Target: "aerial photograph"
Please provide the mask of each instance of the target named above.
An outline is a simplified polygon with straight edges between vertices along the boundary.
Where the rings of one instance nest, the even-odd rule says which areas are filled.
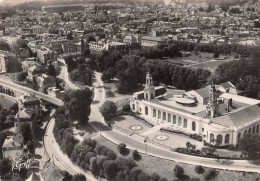
[[[260,181],[260,0],[0,0],[0,181]]]

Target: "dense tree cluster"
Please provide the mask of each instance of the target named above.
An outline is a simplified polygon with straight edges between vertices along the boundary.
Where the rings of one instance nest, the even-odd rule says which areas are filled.
[[[116,76],[119,80],[119,84],[117,86],[119,93],[131,93],[141,88],[145,80],[145,75],[149,68],[153,76],[155,81],[163,83],[167,85],[172,85],[182,89],[190,89],[199,88],[205,84],[211,72],[205,70],[199,69],[186,68],[168,61],[159,59],[154,59],[154,57],[161,58],[164,56],[180,56],[179,52],[180,48],[174,44],[170,44],[169,46],[161,46],[157,48],[150,49],[143,49],[134,55],[127,55],[122,57],[119,52],[115,51],[110,53],[106,51],[103,52],[99,55],[92,54],[90,63],[92,68],[103,71],[102,81],[109,81]]]
[[[239,139],[239,144],[238,142],[239,147],[249,159],[260,159],[260,135],[256,134],[246,134],[244,137]]]
[[[2,129],[6,129],[14,126],[14,120],[15,114],[16,114],[18,110],[16,106],[18,105],[16,104],[15,104],[8,109],[2,108],[0,104],[0,132]]]
[[[69,73],[71,74],[69,74],[72,81],[76,82],[77,81],[85,85],[87,85],[91,86],[92,84],[92,70],[87,66],[85,65],[87,64],[80,64],[77,66],[78,67]]]
[[[88,88],[84,88],[86,89],[74,90],[69,90],[64,93],[63,99],[64,103],[64,107],[65,115],[68,117],[70,121],[77,121],[82,124],[85,123],[87,123],[88,119],[88,117],[90,114],[90,107],[92,100],[92,96],[93,92]]]
[[[242,90],[244,95],[253,98],[260,98],[260,89],[259,85],[260,81],[260,60],[259,62],[260,53],[252,55],[249,59],[242,58],[238,60],[224,63],[219,66],[216,70],[215,75],[213,79],[214,82],[218,84],[221,83],[228,81],[232,82],[239,90]]]

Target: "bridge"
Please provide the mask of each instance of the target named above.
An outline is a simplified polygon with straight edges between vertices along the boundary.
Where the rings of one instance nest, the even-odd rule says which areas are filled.
[[[27,87],[23,86],[17,84],[12,82],[12,81],[7,79],[3,77],[0,77],[0,86],[1,86],[3,90],[2,91],[7,93],[8,94],[15,97],[19,97],[24,94],[29,94],[34,95],[40,99],[50,103],[57,106],[62,106],[63,104],[62,100],[56,98],[43,93],[39,92]]]

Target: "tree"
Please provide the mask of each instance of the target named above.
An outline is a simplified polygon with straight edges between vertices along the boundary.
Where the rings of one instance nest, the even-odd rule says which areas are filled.
[[[99,175],[100,171],[100,169],[97,163],[97,161],[96,157],[92,157],[90,160],[90,170],[92,174],[96,176]]]
[[[11,174],[12,168],[12,163],[10,159],[5,158],[1,160],[0,161],[0,177],[3,181],[4,180]]]
[[[142,173],[141,169],[137,167],[134,167],[131,171],[130,175],[131,179],[131,180],[136,181],[138,180],[138,176]]]
[[[160,177],[157,173],[153,173],[151,176],[151,181],[159,181]]]
[[[75,174],[73,177],[72,181],[86,181],[86,177],[82,174]]]
[[[26,143],[27,149],[31,152],[29,153],[33,153],[34,149],[34,142],[30,140]]]
[[[207,180],[211,180],[216,178],[218,174],[218,173],[215,169],[211,169],[207,171],[204,175],[204,179]]]
[[[119,153],[123,155],[127,154],[128,150],[126,147],[126,144],[122,143],[120,143],[117,148],[118,148]]]
[[[10,73],[20,72],[21,70],[21,64],[16,57],[12,56],[11,55],[8,59],[6,67],[7,67],[7,72]]]
[[[260,135],[258,134],[245,134],[244,137],[240,138],[238,143],[239,149],[243,151],[248,157],[250,159],[260,159]]]
[[[85,159],[86,163],[90,164],[90,161],[92,157],[96,157],[96,154],[92,152],[88,152],[85,156]]]
[[[137,161],[138,161],[142,158],[138,151],[136,150],[134,150],[132,154],[133,159]]]
[[[160,177],[159,181],[167,181],[169,180],[164,177]]]
[[[89,120],[88,116],[90,115],[90,111],[91,111],[90,107],[92,100],[92,96],[93,92],[88,88],[84,88],[86,89],[74,90],[69,90],[64,93],[63,102],[64,100],[65,113],[69,118],[72,122],[77,120],[78,122],[82,124],[87,122]]]
[[[73,34],[71,30],[67,35],[67,39],[69,40],[73,40]]]
[[[21,129],[20,127],[21,131],[21,135],[22,133],[24,143],[26,143],[30,140],[32,140],[32,132],[30,124],[26,123],[21,123]]]
[[[0,50],[7,51],[11,51],[11,49],[8,43],[5,42],[1,40],[0,43]]]
[[[178,165],[176,165],[174,169],[175,176],[178,178],[179,178],[183,177],[184,173],[184,171],[182,167]]]
[[[215,148],[211,147],[204,146],[201,150],[201,152],[203,152],[207,155],[213,155],[216,150]]]
[[[138,179],[140,181],[150,181],[150,179],[151,177],[147,174],[143,172],[139,174]]]
[[[72,181],[73,177],[69,172],[65,171],[61,171],[61,173],[63,176],[63,177],[62,181]]]
[[[205,171],[203,167],[199,165],[195,167],[195,169],[196,173],[201,174],[203,174]]]
[[[118,172],[117,171],[116,180],[117,181],[126,181],[126,177],[123,171],[122,170]]]
[[[103,166],[106,177],[108,180],[112,180],[116,177],[118,169],[117,171],[117,165],[115,161],[111,160],[106,160],[105,162],[104,160]]]
[[[111,124],[111,118],[116,115],[117,109],[117,107],[115,103],[111,101],[106,101],[102,106],[100,109],[100,111],[105,120],[108,124]]]
[[[55,67],[50,63],[47,68],[47,73],[49,76],[53,76],[56,77],[57,73]]]
[[[72,55],[68,55],[70,56],[64,57],[64,58],[66,65],[67,63],[68,68],[68,72],[70,72],[74,70],[76,67],[77,69],[77,65]]]

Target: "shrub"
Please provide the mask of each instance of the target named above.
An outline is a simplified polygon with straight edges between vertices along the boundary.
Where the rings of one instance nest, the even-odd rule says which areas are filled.
[[[131,179],[131,180],[136,181],[138,181],[138,177],[141,173],[142,172],[140,168],[136,167],[134,167],[131,171],[130,175]]]
[[[207,180],[211,180],[216,178],[217,176],[217,171],[215,169],[211,169],[207,171],[204,175],[204,179]]]
[[[160,177],[159,181],[168,181],[168,179],[164,177]]]
[[[114,177],[115,179],[117,172],[117,165],[115,161],[111,160],[106,160],[105,162],[104,160],[103,166],[106,177],[108,180],[113,180]]]
[[[151,176],[151,181],[159,181],[160,177],[157,173],[153,173]]]
[[[96,154],[92,152],[88,152],[85,156],[85,160],[87,164],[88,163],[89,165],[91,158],[96,156]]]
[[[141,156],[137,150],[134,150],[132,154],[133,159],[137,161],[139,161],[141,158]]]
[[[113,93],[111,90],[110,91],[109,89],[106,93],[107,97],[115,97],[114,91]]]
[[[128,151],[126,147],[126,144],[122,143],[121,143],[118,145],[118,149],[119,153],[123,155],[126,154],[127,150]]]
[[[205,171],[203,167],[199,165],[195,167],[195,169],[196,173],[201,174],[203,174]]]
[[[180,178],[184,175],[184,171],[182,167],[178,165],[176,165],[174,169],[175,176],[178,178]]]
[[[74,175],[74,176],[72,180],[73,181],[86,181],[86,177],[82,174],[78,174]]]
[[[90,170],[92,174],[96,176],[99,175],[100,171],[100,169],[97,163],[97,161],[96,157],[92,157],[90,160]]]
[[[129,112],[130,110],[130,105],[128,104],[126,104],[122,106],[122,111]]]
[[[147,174],[143,172],[139,174],[138,179],[140,181],[150,181],[150,176]]]

